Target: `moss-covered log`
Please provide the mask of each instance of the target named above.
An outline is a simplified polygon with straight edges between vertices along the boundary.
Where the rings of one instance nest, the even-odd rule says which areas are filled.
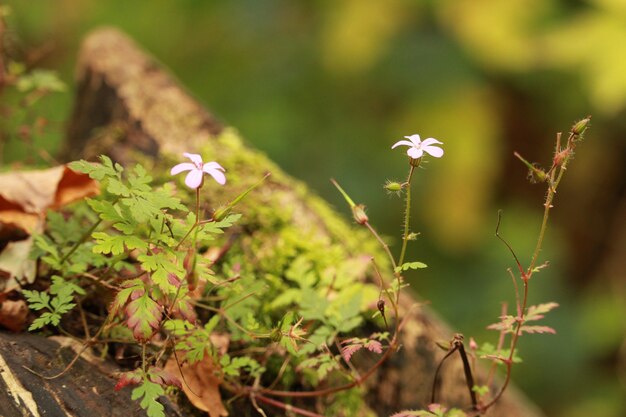
[[[333,258],[357,259],[365,255],[375,257],[383,269],[388,263],[373,238],[342,219],[324,202],[312,193],[301,183],[285,174],[262,154],[242,141],[234,130],[223,126],[181,87],[177,81],[122,33],[113,29],[101,29],[87,37],[80,52],[77,68],[77,95],[73,115],[69,125],[66,158],[86,157],[91,158],[103,152],[121,161],[141,160],[144,164],[153,164],[156,172],[179,160],[182,152],[197,152],[210,159],[219,161],[227,170],[229,186],[213,192],[206,203],[210,208],[227,201],[268,172],[272,174],[266,184],[251,194],[239,211],[244,213],[243,226],[236,243],[261,277],[269,273],[280,278],[289,266],[281,253],[300,253],[323,251]],[[386,416],[403,409],[414,409],[428,405],[434,372],[444,353],[435,343],[452,339],[452,333],[433,311],[423,307],[411,308],[418,302],[410,296],[405,296],[401,301],[404,315],[409,316],[401,336],[402,348],[369,379],[366,388],[366,402],[379,416]],[[469,402],[461,362],[455,359],[443,367],[440,386],[441,402],[466,408]],[[540,412],[512,387],[488,415],[514,417],[542,416]],[[363,279],[374,280],[372,273],[364,272]]]

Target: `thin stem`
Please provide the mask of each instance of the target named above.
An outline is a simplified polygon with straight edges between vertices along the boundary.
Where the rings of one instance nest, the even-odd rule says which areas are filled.
[[[436,401],[436,389],[439,373],[446,359],[447,359],[459,348],[455,345],[454,344],[442,359],[437,367],[433,381],[432,389],[431,394],[431,403],[435,403]]]
[[[522,307],[522,314],[518,316],[516,330],[512,337],[511,341],[509,357],[505,361],[507,369],[505,380],[500,390],[489,403],[482,407],[483,412],[494,405],[504,393],[509,383],[511,378],[513,358],[518,341],[521,334],[521,330],[524,323],[524,311],[525,313],[528,297],[528,280],[524,279],[524,293]]]
[[[325,417],[321,415],[298,407],[294,406],[260,395],[254,395],[252,397],[260,401],[274,406],[285,410],[288,414],[293,413],[308,417]]]
[[[200,212],[200,201],[199,203],[200,197],[200,190],[201,186],[199,186],[196,190],[196,219],[194,223],[189,230],[177,245],[176,244],[175,250],[178,250],[182,244],[192,232],[200,223],[199,210]],[[195,246],[195,242],[194,240],[194,244]]]
[[[410,224],[411,193],[411,181],[415,166],[411,165],[409,173],[407,178],[406,185],[406,202],[405,211],[404,226],[403,239],[401,251],[400,256],[398,261],[398,265],[403,265],[405,256],[408,243],[409,228]]]
[[[87,239],[102,222],[102,219],[98,219],[82,236],[63,257],[60,261],[60,264],[63,265],[69,258],[78,248],[81,244],[85,242]]]
[[[389,247],[369,223],[370,222],[366,222],[365,225],[368,229],[381,245],[385,251],[390,260],[391,263],[394,270],[397,266],[397,265]]]

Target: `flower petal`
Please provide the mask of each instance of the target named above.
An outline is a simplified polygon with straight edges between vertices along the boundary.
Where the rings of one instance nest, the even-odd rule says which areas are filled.
[[[403,136],[408,139],[412,144],[413,145],[417,146],[421,143],[421,139],[419,134],[415,134],[408,136]]]
[[[412,147],[407,150],[407,154],[413,159],[418,159],[422,157],[423,155],[423,150],[415,147]]]
[[[412,142],[405,140],[401,140],[397,142],[390,148],[393,149],[398,146],[403,145],[411,147],[415,146],[414,145]]]
[[[185,182],[187,186],[193,189],[196,189],[201,185],[202,181],[203,173],[201,170],[195,169],[189,172],[185,179]]]
[[[221,185],[224,185],[226,182],[226,178],[223,172],[218,169],[220,168],[217,168],[213,169],[206,170],[205,168],[205,171],[215,179],[215,181]]]
[[[442,148],[435,146],[424,146],[426,147],[422,147],[423,151],[434,157],[439,158],[443,156],[444,152]]]
[[[183,157],[184,156],[188,158],[195,164],[199,167],[201,166],[203,162],[202,157],[198,154],[187,153],[183,153]]]
[[[422,142],[422,146],[427,146],[435,144],[443,144],[443,143],[434,138],[427,138]]]
[[[211,173],[208,171],[213,170],[218,170],[225,171],[225,170],[219,163],[212,161],[210,162],[208,162],[203,165],[203,171],[207,173]]]
[[[185,171],[197,169],[197,168],[194,164],[187,162],[183,163],[181,163],[174,166],[171,170],[171,175],[175,175]]]

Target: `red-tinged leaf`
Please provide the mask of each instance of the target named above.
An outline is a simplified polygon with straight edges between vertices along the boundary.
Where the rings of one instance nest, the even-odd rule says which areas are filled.
[[[139,384],[142,380],[143,375],[141,369],[137,369],[133,371],[124,372],[119,375],[118,381],[114,388],[117,392],[118,391],[126,386],[131,385],[135,385]]]
[[[544,334],[545,333],[556,334],[556,331],[552,328],[548,326],[522,326],[521,330],[524,332],[531,334],[534,333]]]
[[[188,297],[179,296],[176,301],[172,310],[172,313],[175,317],[184,319],[191,323],[195,323],[197,319],[197,315],[195,310]]]
[[[515,316],[507,315],[505,316],[501,316],[501,321],[487,326],[487,329],[492,330],[501,331],[505,331],[509,332],[513,330],[513,327],[517,320]]]
[[[365,344],[365,348],[372,352],[380,354],[382,353],[382,344],[379,342],[375,340],[370,340]]]
[[[148,377],[152,383],[156,383],[162,386],[175,386],[182,389],[182,384],[178,377],[166,370],[158,367],[153,367],[148,370]]]
[[[525,318],[526,321],[538,320],[544,317],[544,314],[550,311],[559,306],[559,304],[554,302],[549,302],[551,303],[546,303],[535,306],[530,306],[527,311]]]
[[[355,353],[363,347],[363,345],[361,344],[350,344],[352,345],[345,346],[342,348],[341,353],[343,357],[346,362],[349,362],[354,353]]]
[[[141,296],[145,292],[144,285],[143,281],[139,279],[134,279],[126,282],[121,286],[125,287],[117,293],[111,305],[110,312],[113,316],[117,315],[120,310],[125,306],[129,298],[136,299]]]
[[[160,306],[145,293],[140,297],[130,302],[126,308],[127,320],[127,325],[133,332],[133,336],[139,341],[146,341],[150,339],[158,328],[162,317],[162,310]]]

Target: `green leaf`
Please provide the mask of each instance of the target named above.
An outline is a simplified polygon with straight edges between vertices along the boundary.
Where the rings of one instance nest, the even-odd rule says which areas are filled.
[[[420,262],[408,262],[396,267],[394,271],[397,273],[398,272],[406,271],[410,269],[414,269],[412,270],[427,268],[427,264]]]
[[[29,304],[29,308],[36,310],[40,310],[46,308],[51,310],[50,301],[50,297],[47,293],[43,292],[26,290],[22,290],[22,293],[26,298]]]
[[[121,180],[116,178],[110,178],[107,187],[107,191],[114,195],[119,196],[127,197],[131,195],[131,191],[127,186],[123,184]]]
[[[131,396],[132,401],[142,398],[140,405],[146,412],[149,417],[165,417],[164,406],[157,401],[159,397],[165,394],[164,389],[158,384],[151,382],[144,378],[144,382],[133,390]]]
[[[87,199],[87,204],[98,214],[101,219],[105,221],[120,222],[124,222],[126,221],[124,217],[122,217],[116,208],[111,202],[104,200],[91,199]]]
[[[184,269],[168,259],[164,252],[161,252],[153,254],[142,254],[137,257],[138,261],[141,262],[142,268],[148,272],[152,272],[151,279],[164,293],[172,293],[177,291],[177,287],[170,282],[168,275],[173,274],[179,279],[184,279],[186,273]]]
[[[93,163],[83,160],[72,162],[68,164],[69,168],[77,172],[88,174],[93,179],[100,181],[107,177],[117,177],[118,173],[113,166],[112,161],[107,157],[103,155],[100,158],[103,164]]]
[[[66,86],[59,78],[55,71],[41,69],[36,69],[27,74],[20,76],[17,81],[16,88],[21,92],[27,92],[35,90],[40,90],[52,92],[63,92],[66,90]]]
[[[125,247],[130,250],[139,248],[141,249],[145,249],[149,246],[144,240],[132,235],[110,235],[104,232],[94,232],[92,235],[97,244],[93,246],[92,251],[95,253],[118,255],[125,252]]]
[[[133,332],[133,336],[139,341],[146,341],[150,339],[158,328],[162,317],[161,307],[145,293],[129,303],[126,309],[127,316],[127,325]]]

